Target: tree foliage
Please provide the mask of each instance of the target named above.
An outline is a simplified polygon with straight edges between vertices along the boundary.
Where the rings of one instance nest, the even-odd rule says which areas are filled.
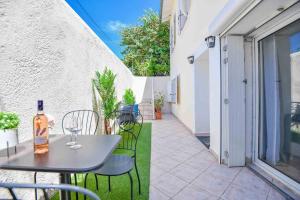
[[[169,27],[168,23],[162,23],[157,13],[151,10],[147,10],[144,15],[139,20],[141,24],[124,28],[121,32],[122,39],[121,44],[125,48],[122,53],[124,57],[123,62],[130,68],[134,75],[141,76],[150,76],[169,75],[170,66],[169,55],[170,52],[169,47]]]

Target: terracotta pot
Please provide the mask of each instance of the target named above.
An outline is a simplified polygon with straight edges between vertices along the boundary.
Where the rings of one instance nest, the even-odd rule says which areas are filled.
[[[162,114],[160,110],[159,111],[155,111],[155,115],[157,121],[158,120],[162,119]]]

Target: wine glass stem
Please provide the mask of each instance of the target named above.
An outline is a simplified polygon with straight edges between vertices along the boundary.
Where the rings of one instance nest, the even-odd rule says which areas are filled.
[[[74,138],[74,143],[76,146],[77,142],[77,133],[75,133]]]

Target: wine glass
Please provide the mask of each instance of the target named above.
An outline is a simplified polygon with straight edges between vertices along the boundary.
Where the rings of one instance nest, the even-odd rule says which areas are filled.
[[[78,122],[76,118],[77,117],[71,116],[69,120],[67,121],[67,125],[65,129],[69,131],[71,133],[70,137],[70,141],[66,143],[66,145],[71,146],[76,144],[73,140],[74,135],[74,131],[77,127]]]
[[[74,143],[69,147],[72,149],[78,149],[82,147],[82,145],[77,142],[77,139],[78,135],[82,130],[82,124],[80,123],[81,121],[80,116],[78,119],[77,117],[76,124],[76,125],[72,130],[74,138]]]

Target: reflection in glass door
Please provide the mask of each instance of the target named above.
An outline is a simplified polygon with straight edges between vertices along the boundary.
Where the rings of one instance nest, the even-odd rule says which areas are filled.
[[[259,150],[258,155],[259,159],[300,183],[300,19],[259,41],[259,54],[260,76],[260,121]]]

